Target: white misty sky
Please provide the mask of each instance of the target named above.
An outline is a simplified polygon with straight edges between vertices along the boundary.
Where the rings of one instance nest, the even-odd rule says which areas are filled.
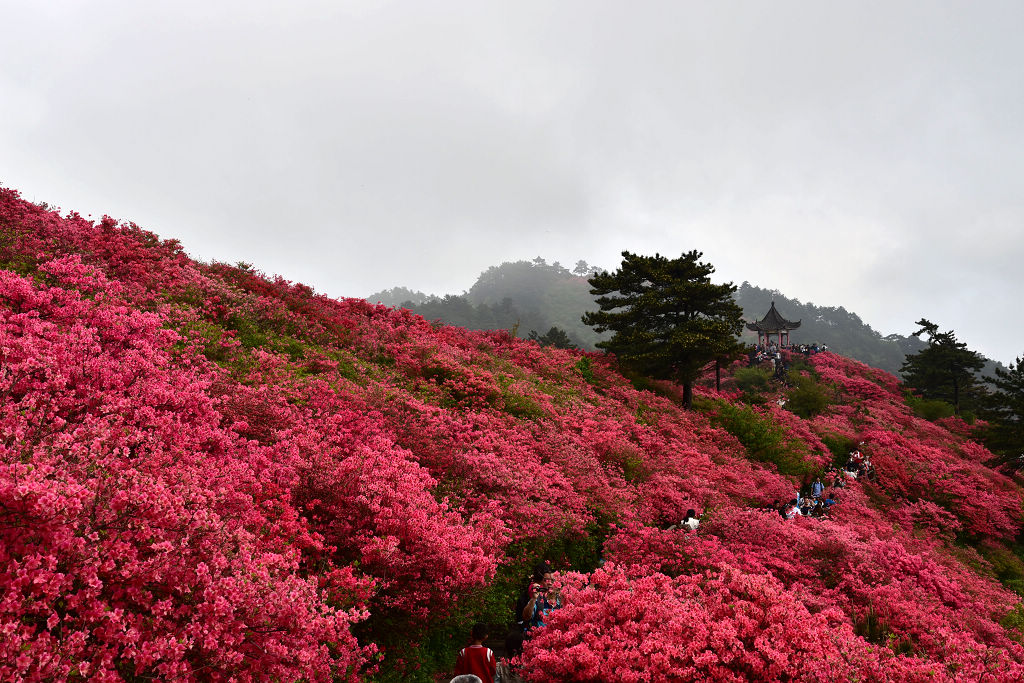
[[[358,296],[399,285],[434,293],[462,292],[488,265],[540,255],[571,267],[577,258],[614,268],[622,250],[675,256],[696,247],[716,266],[720,280],[748,281],[818,305],[843,305],[883,333],[910,333],[923,315],[998,361],[1024,354],[1024,323],[1017,309],[1024,293],[1024,3],[1016,2],[505,2],[12,2],[1,0],[3,65],[0,69],[0,183],[68,210],[132,220],[166,238],[178,238],[196,258],[248,262],[335,296]]]

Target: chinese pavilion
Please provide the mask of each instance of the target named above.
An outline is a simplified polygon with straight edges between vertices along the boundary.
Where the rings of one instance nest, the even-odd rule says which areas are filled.
[[[762,336],[765,344],[769,344],[771,335],[778,335],[778,345],[781,347],[789,344],[789,331],[797,328],[801,325],[801,321],[792,322],[782,317],[778,312],[773,301],[767,314],[759,321],[746,324],[747,329],[758,332],[758,345],[762,345]]]

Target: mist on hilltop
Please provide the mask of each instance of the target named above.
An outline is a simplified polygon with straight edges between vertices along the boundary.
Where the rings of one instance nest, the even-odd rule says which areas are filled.
[[[531,261],[506,262],[483,271],[469,290],[460,294],[429,294],[399,286],[370,295],[368,301],[412,310],[428,319],[473,330],[499,329],[514,330],[519,337],[526,337],[531,330],[540,333],[555,327],[564,330],[571,340],[581,348],[593,350],[603,336],[581,322],[583,312],[597,309],[586,278],[603,269],[580,259],[571,270],[556,262],[549,264],[539,257]],[[790,337],[794,343],[823,344],[840,353],[897,375],[905,357],[924,348],[925,343],[916,337],[896,334],[884,335],[843,306],[821,306],[784,295],[780,291],[743,282],[738,288],[736,298],[748,321],[761,319],[773,301],[782,315],[802,324]],[[755,341],[754,333],[744,331],[744,339]]]

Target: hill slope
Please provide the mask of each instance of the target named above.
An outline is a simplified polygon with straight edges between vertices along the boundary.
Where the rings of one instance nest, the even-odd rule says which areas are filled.
[[[522,672],[532,680],[655,680],[670,670],[681,680],[732,679],[1019,680],[1024,674],[1022,587],[1024,565],[1014,551],[1022,520],[1020,487],[981,464],[989,458],[958,419],[936,424],[917,419],[902,402],[895,377],[832,353],[813,355],[794,386],[756,389],[749,370],[734,369],[722,395],[704,387],[697,412],[682,411],[673,385],[628,381],[602,355],[546,349],[502,333],[468,332],[360,300],[331,300],[305,287],[232,266],[192,262],[177,244],[107,218],[97,224],[45,210],[0,189],[0,516],[0,679],[87,677],[204,679],[425,680],[448,668],[472,620],[504,624],[537,559],[559,570],[563,604],[526,648]],[[860,443],[878,469],[877,483],[853,482],[829,518],[784,519],[763,506],[793,496],[799,484]],[[698,531],[665,530],[690,507],[703,516]]]

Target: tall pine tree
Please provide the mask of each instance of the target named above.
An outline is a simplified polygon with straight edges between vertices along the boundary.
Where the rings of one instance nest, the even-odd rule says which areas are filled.
[[[598,273],[588,280],[600,310],[586,313],[582,320],[600,332],[613,331],[614,337],[596,345],[616,355],[623,365],[653,378],[674,380],[683,386],[685,407],[691,407],[693,383],[703,366],[717,358],[727,357],[735,352],[742,327],[742,310],[732,298],[736,288],[732,283],[717,285],[709,281],[715,267],[699,261],[703,253],[693,250],[671,260],[660,255],[640,256],[624,250],[622,265],[614,272]]]
[[[966,344],[958,341],[953,331],[939,333],[937,325],[924,318],[915,323],[921,327],[913,336],[928,335],[928,346],[916,354],[907,357],[901,367],[901,372],[908,387],[918,390],[926,398],[943,400],[949,402],[958,416],[961,411],[961,405],[965,398],[974,398],[978,391],[978,378],[974,373],[985,366],[984,358],[977,352],[968,349]]]

